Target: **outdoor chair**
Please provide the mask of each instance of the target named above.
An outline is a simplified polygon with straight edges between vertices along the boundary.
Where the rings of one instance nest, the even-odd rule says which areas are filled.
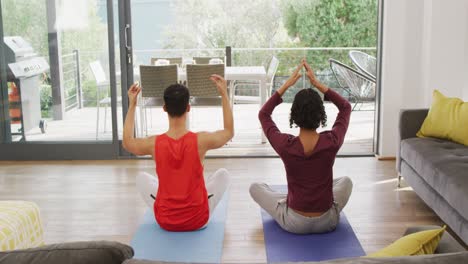
[[[178,69],[177,65],[153,66],[148,66],[140,65],[141,87],[142,87],[141,96],[142,117],[141,127],[141,131],[145,131],[146,135],[148,135],[147,115],[147,108],[153,106],[163,106],[164,104],[163,95],[164,97],[164,90],[169,86],[177,83],[178,79]],[[152,123],[151,112],[151,108],[150,110],[150,119]]]
[[[349,51],[349,56],[351,60],[358,70],[365,75],[366,75],[372,80],[376,83],[377,67],[377,63],[376,58],[366,53],[359,51]]]
[[[111,98],[109,95],[110,88],[110,84],[107,78],[104,70],[100,61],[94,61],[89,64],[92,73],[95,79],[96,85],[96,104],[97,110],[96,133],[96,140],[98,140],[99,133],[100,115],[100,107],[104,105],[104,128],[103,132],[106,133],[107,113],[107,109],[111,103]],[[116,98],[118,102],[121,102],[122,98],[120,96]],[[104,97],[102,97],[104,93]]]
[[[200,65],[201,64],[203,65],[210,64],[210,60],[214,59],[218,59],[222,61],[223,61],[223,59],[219,57],[195,57],[192,59],[196,62],[195,63]]]
[[[152,57],[150,63],[152,64],[149,64],[153,66],[155,65],[157,60],[168,60],[171,65],[174,64],[178,65],[180,67],[182,65],[182,61],[183,61],[182,57],[178,57],[166,58]]]
[[[355,110],[356,106],[363,103],[364,99],[375,99],[375,82],[366,75],[365,75],[343,63],[333,59],[330,59],[330,66],[338,83],[341,88],[349,93],[352,98],[354,98],[355,102],[352,110]]]
[[[259,103],[260,99],[260,82],[245,81],[240,82],[236,82],[233,86],[233,95],[232,93],[233,102],[242,103]],[[279,64],[279,60],[274,56],[273,56],[268,67],[267,72],[267,84],[266,82],[268,92],[267,97],[270,97],[271,95],[274,84],[274,80]],[[248,96],[236,95],[236,92],[240,86],[243,87],[258,87],[259,96]]]
[[[215,84],[210,80],[210,75],[216,74],[224,77],[225,69],[225,64],[199,65],[195,64],[193,65],[186,65],[187,79],[187,86],[190,92],[191,100],[191,106],[206,106],[221,105],[221,98]],[[193,117],[193,114],[190,116]]]

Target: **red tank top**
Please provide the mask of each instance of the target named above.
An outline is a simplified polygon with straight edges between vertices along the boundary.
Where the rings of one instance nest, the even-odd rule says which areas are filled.
[[[154,154],[159,184],[156,199],[154,206],[154,211],[156,220],[161,227],[169,231],[189,231],[196,230],[204,226],[208,222],[209,216],[209,210],[207,192],[203,175],[203,166],[200,160],[198,149],[197,134],[189,132],[177,140],[169,137],[165,133],[156,137]]]

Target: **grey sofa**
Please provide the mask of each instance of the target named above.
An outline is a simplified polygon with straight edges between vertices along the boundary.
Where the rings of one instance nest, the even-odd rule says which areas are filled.
[[[35,248],[20,250],[8,251],[0,252],[0,264],[86,264],[120,264],[133,257],[134,253],[133,249],[129,246],[117,242],[97,241],[93,241],[91,242],[78,242],[58,244],[49,245]]]
[[[428,109],[412,109],[400,111],[399,130],[400,143],[397,158],[397,168],[399,175],[399,180],[402,176],[406,181],[426,204],[431,207],[438,216],[466,243],[468,243],[468,147],[450,141],[432,138],[418,138],[416,135],[428,113]]]
[[[129,246],[115,242],[102,242],[80,242],[59,244],[40,247],[31,249],[0,252],[0,264],[63,264],[67,263],[76,264],[148,264],[168,263],[164,262],[132,259],[134,253],[133,249]],[[328,264],[382,264],[386,263],[405,264],[423,264],[468,263],[468,253],[449,233],[444,233],[435,253],[431,255],[391,258],[352,258],[321,262],[319,263]],[[421,227],[409,228],[404,235],[416,232],[429,229],[437,228],[437,226],[425,226]],[[317,262],[307,262],[312,264]]]

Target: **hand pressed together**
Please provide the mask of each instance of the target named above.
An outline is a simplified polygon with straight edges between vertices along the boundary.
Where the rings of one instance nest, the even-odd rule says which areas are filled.
[[[306,75],[308,78],[312,86],[316,87],[320,92],[325,93],[328,91],[328,87],[327,87],[321,83],[320,82],[316,77],[313,70],[307,62],[305,58],[304,58],[289,78],[278,90],[279,95],[281,96],[301,78],[302,76],[299,72],[303,67],[306,71]]]

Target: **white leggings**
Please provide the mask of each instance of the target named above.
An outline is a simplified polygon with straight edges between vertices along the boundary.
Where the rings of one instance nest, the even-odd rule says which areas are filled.
[[[208,199],[210,214],[211,217],[213,211],[221,200],[225,192],[229,186],[229,172],[225,169],[219,169],[213,174],[205,178],[205,184],[208,194],[211,197]],[[136,185],[139,192],[141,196],[149,208],[153,209],[154,203],[158,188],[158,179],[154,176],[145,172],[142,172],[137,175],[136,180]]]

